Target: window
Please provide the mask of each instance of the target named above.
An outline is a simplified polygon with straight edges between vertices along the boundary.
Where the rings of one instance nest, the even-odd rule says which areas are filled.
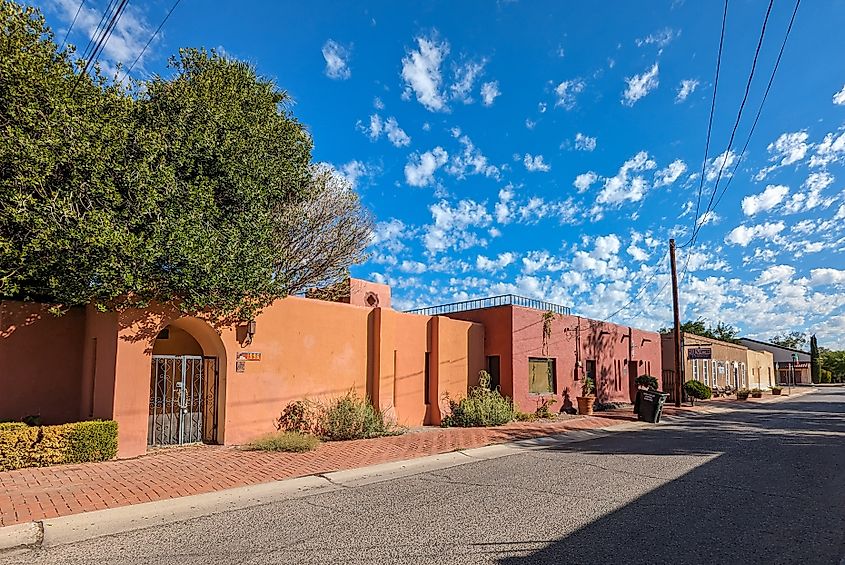
[[[497,390],[500,385],[500,356],[487,356],[487,370],[491,378],[490,386],[491,390]]]
[[[555,382],[556,378],[555,371],[555,360],[543,358],[529,358],[529,392],[535,394],[555,394]]]
[[[768,381],[770,388],[772,385],[772,374],[771,367],[767,367],[768,375]]]
[[[698,360],[694,359],[693,361],[692,359],[692,378],[697,381],[700,380],[699,369],[699,365]]]
[[[596,384],[596,360],[587,360],[585,367],[586,377],[592,379],[594,384]]]
[[[709,372],[709,363],[705,360],[702,365],[703,375],[703,380],[704,384],[708,386],[710,385]]]
[[[744,363],[740,364],[741,386],[744,388],[746,385],[746,367]]]
[[[718,387],[718,377],[717,379],[718,374],[717,363],[714,359],[712,362],[712,369],[713,383],[714,387]]]

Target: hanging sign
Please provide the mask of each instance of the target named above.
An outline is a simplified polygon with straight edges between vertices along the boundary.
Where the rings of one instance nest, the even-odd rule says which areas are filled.
[[[688,348],[688,359],[712,359],[712,348],[706,347],[698,347],[694,348]]]

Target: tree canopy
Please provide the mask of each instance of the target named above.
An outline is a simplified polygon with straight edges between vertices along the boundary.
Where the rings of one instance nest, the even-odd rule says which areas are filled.
[[[804,350],[809,342],[805,333],[796,331],[792,331],[790,332],[783,332],[782,334],[778,334],[772,337],[769,341],[773,344],[792,349]]]
[[[720,321],[715,326],[707,324],[703,318],[699,318],[695,320],[691,320],[681,323],[680,332],[688,333],[716,340],[734,343],[738,342],[739,331],[731,325]],[[673,329],[664,327],[659,330],[660,333],[671,333]]]
[[[248,317],[277,298],[340,279],[352,264],[362,261],[370,236],[370,220],[352,189],[336,172],[311,162],[312,138],[291,112],[289,96],[249,64],[199,49],[185,49],[170,60],[170,74],[124,85],[108,81],[97,69],[83,76],[72,45],[60,51],[39,10],[0,0],[4,42],[0,42],[0,297],[56,302],[66,307],[94,302],[108,308],[154,301],[178,301],[186,311],[209,309],[220,315]]]

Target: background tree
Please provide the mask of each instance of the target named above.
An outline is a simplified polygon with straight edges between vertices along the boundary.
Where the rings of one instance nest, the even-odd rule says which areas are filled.
[[[810,338],[811,370],[811,379],[813,383],[817,383],[821,382],[821,371],[819,351],[816,336],[813,334]]]
[[[807,337],[805,333],[795,331],[790,332],[785,332],[774,336],[770,339],[770,343],[784,347],[803,351],[807,344]]]
[[[370,222],[351,188],[329,187],[326,175],[311,164],[312,138],[290,112],[288,95],[246,63],[196,49],[184,50],[169,62],[172,74],[125,87],[110,83],[97,72],[82,76],[71,46],[58,53],[52,33],[37,10],[0,0],[2,39],[0,43],[0,297],[55,302],[65,307],[93,302],[109,309],[151,301],[178,302],[185,311],[205,309],[218,315],[247,318],[277,298],[343,277],[349,266],[361,260],[369,240]],[[317,253],[308,244],[324,246]],[[308,225],[308,233],[293,229]]]
[[[683,332],[707,338],[734,343],[738,342],[739,329],[734,328],[732,325],[719,321],[716,326],[708,325],[703,318],[699,318],[693,321],[682,322],[680,330]],[[663,327],[658,331],[661,333],[672,333],[672,328]]]

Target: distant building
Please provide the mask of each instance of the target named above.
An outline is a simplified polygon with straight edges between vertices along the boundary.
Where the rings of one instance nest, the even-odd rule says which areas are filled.
[[[782,346],[747,338],[741,338],[739,341],[750,349],[770,352],[773,356],[777,374],[777,383],[782,384],[812,384],[811,371],[811,354],[807,352]]]
[[[683,381],[697,380],[713,389],[723,389],[756,388],[765,389],[775,384],[774,379],[775,375],[773,355],[768,352],[750,348],[743,344],[722,341],[685,332],[681,332],[683,356]],[[675,358],[674,336],[671,332],[661,336],[663,364],[663,389],[671,393],[673,391]]]

